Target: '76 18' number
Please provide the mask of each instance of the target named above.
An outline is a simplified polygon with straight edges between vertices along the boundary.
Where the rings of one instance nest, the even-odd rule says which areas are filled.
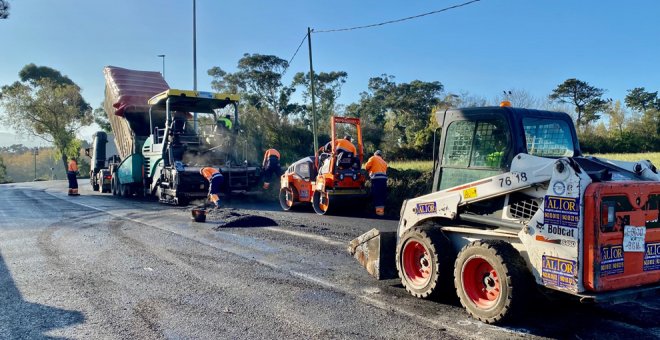
[[[511,186],[514,182],[517,183],[522,183],[527,182],[528,178],[525,172],[522,172],[518,173],[513,173],[512,176],[507,176],[503,178],[500,178],[499,181],[500,187],[509,186]]]

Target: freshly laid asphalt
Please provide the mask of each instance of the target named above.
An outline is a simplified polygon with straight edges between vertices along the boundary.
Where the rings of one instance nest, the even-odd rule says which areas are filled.
[[[226,203],[224,208],[210,213],[205,224],[191,221],[190,207],[173,207],[148,200],[124,199],[92,192],[82,183],[80,197],[68,197],[64,180],[0,185],[0,339],[33,339],[48,338],[98,339],[205,338],[209,339],[354,338],[554,338],[660,338],[660,297],[653,296],[644,300],[615,305],[583,305],[563,299],[531,301],[532,308],[525,318],[504,327],[490,326],[471,319],[451,295],[439,302],[415,299],[407,294],[397,279],[378,281],[372,278],[346,251],[349,241],[372,228],[396,230],[397,221],[335,216],[318,216],[308,211],[282,212],[274,202],[244,203],[238,198]]]

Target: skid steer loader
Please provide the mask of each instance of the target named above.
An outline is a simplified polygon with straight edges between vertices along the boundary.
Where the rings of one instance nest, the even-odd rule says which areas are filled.
[[[397,233],[390,233],[373,230],[351,242],[349,250],[373,275],[381,279],[393,278],[387,271],[397,273],[405,289],[415,297],[428,298],[455,291],[465,309],[475,318],[487,323],[499,323],[511,318],[524,309],[530,295],[536,288],[564,292],[585,302],[620,301],[659,291],[660,285],[660,175],[651,161],[625,162],[582,156],[571,117],[564,113],[505,107],[454,109],[435,113],[442,132],[434,165],[433,193],[403,201]]]

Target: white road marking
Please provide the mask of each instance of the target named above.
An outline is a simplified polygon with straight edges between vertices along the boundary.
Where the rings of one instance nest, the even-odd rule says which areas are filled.
[[[281,233],[304,238],[311,239],[332,245],[337,246],[344,248],[347,247],[347,243],[333,240],[329,238],[323,236],[302,232],[271,227],[264,227],[263,229],[270,231]]]

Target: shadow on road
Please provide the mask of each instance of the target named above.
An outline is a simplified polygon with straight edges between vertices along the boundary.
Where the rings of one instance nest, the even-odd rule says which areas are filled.
[[[0,338],[5,339],[58,339],[60,338],[45,335],[46,332],[59,328],[80,324],[84,322],[85,318],[82,312],[56,308],[36,303],[32,303],[25,300],[16,286],[0,252]]]

